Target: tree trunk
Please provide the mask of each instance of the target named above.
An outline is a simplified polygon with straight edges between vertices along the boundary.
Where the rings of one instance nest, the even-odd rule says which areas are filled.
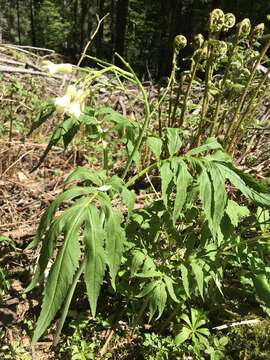
[[[116,10],[116,14],[115,35],[115,42],[114,49],[119,55],[124,56],[125,50],[125,43],[126,27],[127,23],[128,9],[129,1],[127,0],[119,0],[117,1]],[[116,57],[115,62],[117,66],[122,66],[121,60],[120,62],[118,58],[117,59]]]
[[[81,29],[80,46],[81,52],[84,49],[87,43],[87,42],[90,38],[91,27],[90,14],[90,6],[91,8],[90,1],[88,0],[81,0]]]
[[[18,40],[19,44],[21,44],[21,33],[20,18],[20,7],[19,0],[16,0],[16,4],[17,20],[17,24]]]
[[[35,31],[34,14],[34,7],[33,0],[30,0],[29,2],[30,12],[30,16],[31,30],[32,46],[36,46],[36,40]]]

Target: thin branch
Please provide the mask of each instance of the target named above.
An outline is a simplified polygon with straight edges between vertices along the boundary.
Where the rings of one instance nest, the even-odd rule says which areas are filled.
[[[77,64],[78,68],[80,66],[85,56],[88,49],[94,38],[99,30],[100,27],[102,23],[109,14],[108,12],[107,14],[100,19],[98,15],[97,16],[98,23],[96,28],[94,32],[91,36],[89,41],[87,43],[79,60]]]

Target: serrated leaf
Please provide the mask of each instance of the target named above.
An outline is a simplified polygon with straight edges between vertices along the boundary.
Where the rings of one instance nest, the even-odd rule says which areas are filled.
[[[167,133],[167,138],[168,142],[167,145],[170,157],[176,154],[180,149],[182,144],[179,135],[179,129],[177,128],[168,128],[166,129]]]
[[[166,275],[165,274],[164,279],[168,293],[173,301],[177,303],[179,303],[179,301],[176,296],[174,291],[173,282],[173,281],[169,276]]]
[[[161,277],[161,273],[157,271],[150,269],[152,270],[148,270],[142,273],[136,273],[136,277],[145,278],[157,277]]]
[[[27,247],[27,249],[30,249],[38,245],[46,231],[48,227],[51,223],[57,210],[61,205],[64,201],[71,200],[75,198],[75,197],[79,197],[83,195],[86,195],[92,192],[92,188],[88,187],[73,187],[73,188],[66,190],[57,196],[57,197],[49,206],[42,216],[38,226],[37,233],[34,239]]]
[[[213,222],[213,236],[215,237],[218,232],[222,218],[223,218],[227,201],[227,195],[225,191],[225,179],[223,175],[215,164],[211,164],[209,168],[209,172],[212,180],[213,188],[213,212],[212,216]]]
[[[30,136],[34,130],[35,130],[39,127],[52,115],[55,110],[55,106],[53,102],[49,102],[41,109],[34,120],[31,125],[31,127],[27,136]]]
[[[190,264],[192,268],[198,287],[199,292],[202,298],[203,300],[204,298],[203,290],[204,286],[204,275],[203,271],[201,267],[198,263],[193,260]]]
[[[105,248],[107,257],[107,263],[108,263],[112,286],[115,291],[115,279],[119,269],[123,252],[124,247],[125,235],[124,231],[121,226],[122,217],[121,214],[115,211],[111,210],[105,224],[106,238]]]
[[[128,214],[130,215],[134,208],[135,203],[136,199],[136,195],[134,191],[133,190],[129,190],[125,187],[123,187],[121,195],[122,195],[123,201],[128,207]]]
[[[181,264],[180,267],[181,275],[184,289],[188,297],[190,297],[189,284],[189,273],[187,267],[183,264]]]
[[[207,151],[214,150],[222,150],[222,146],[219,144],[215,138],[208,138],[204,144],[200,146],[190,150],[186,155],[187,156],[191,156],[198,155]]]
[[[243,172],[237,170],[229,164],[225,164],[217,163],[217,165],[220,169],[224,176],[252,202],[262,206],[270,207],[270,191],[254,179],[251,182],[250,177],[251,176],[247,177]],[[259,192],[262,190],[266,190],[266,192]]]
[[[34,275],[31,282],[26,289],[25,292],[31,291],[37,284],[47,267],[49,260],[52,258],[57,239],[62,232],[66,224],[71,223],[83,206],[88,200],[86,199],[82,199],[77,201],[72,207],[66,210],[63,214],[53,221],[42,242],[42,247],[40,253],[37,267]]]
[[[184,326],[183,327],[180,333],[176,336],[175,340],[175,344],[178,346],[185,342],[190,336],[191,336],[192,332],[188,327]]]
[[[185,203],[187,196],[187,191],[188,187],[192,180],[192,178],[188,171],[186,164],[182,161],[181,161],[178,175],[176,181],[176,192],[174,204],[173,215],[173,223],[175,224],[181,213],[183,207]]]
[[[209,225],[209,229],[213,232],[213,220],[212,215],[213,195],[213,188],[211,179],[208,173],[204,168],[198,178],[199,186],[199,194],[204,212]]]
[[[85,219],[85,228],[84,232],[85,250],[86,262],[84,275],[87,291],[89,301],[92,314],[95,318],[98,297],[99,297],[100,290],[103,280],[106,267],[106,258],[105,251],[103,246],[104,242],[105,233],[103,229],[98,210],[92,205],[87,207]]]
[[[155,283],[157,282],[151,282],[149,283],[148,283],[144,286],[142,290],[136,297],[138,298],[142,298],[146,296],[153,291],[153,290],[157,284]]]
[[[229,217],[231,222],[233,226],[237,227],[239,223],[242,218],[247,217],[250,213],[249,209],[245,206],[241,206],[238,204],[233,200],[229,199],[227,203],[226,212]]]
[[[156,312],[157,311],[158,311],[158,315],[157,319],[159,319],[163,312],[164,311],[167,299],[167,295],[166,288],[165,284],[161,281],[157,281],[155,286],[151,294],[149,307],[150,307],[149,321],[150,319],[150,322]]]
[[[169,185],[173,178],[173,174],[170,168],[170,164],[167,160],[166,162],[163,162],[160,168],[161,184],[162,197],[164,204],[167,209],[168,206],[168,196],[167,192]]]
[[[141,251],[139,250],[134,250],[133,252],[133,256],[131,266],[131,276],[134,276],[143,264],[147,255]]]
[[[64,241],[60,251],[50,271],[45,287],[42,308],[34,333],[32,341],[34,345],[45,331],[61,306],[67,294],[69,287],[72,282],[74,274],[79,263],[80,253],[80,247],[78,239],[78,234],[80,226],[84,219],[84,209],[83,207],[78,211],[72,222],[65,223],[64,234]]]
[[[256,293],[261,301],[263,301],[268,308],[270,308],[270,283],[269,278],[265,275],[267,274],[254,274],[253,276],[252,274],[252,279],[256,292]]]
[[[162,148],[162,140],[160,138],[154,137],[148,137],[146,143],[154,154],[157,159],[159,159],[161,154]]]
[[[101,170],[94,170],[79,166],[67,177],[64,184],[66,185],[73,181],[88,181],[93,184],[97,186],[102,186],[106,178],[106,174],[105,171]]]

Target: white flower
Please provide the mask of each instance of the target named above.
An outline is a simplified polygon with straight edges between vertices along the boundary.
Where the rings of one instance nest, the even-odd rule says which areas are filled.
[[[113,187],[110,185],[104,185],[96,188],[100,191],[104,191],[105,192],[111,189]]]
[[[70,104],[66,111],[68,115],[72,116],[73,117],[79,118],[82,112],[81,108],[81,104],[77,101],[78,102],[74,102]]]
[[[69,109],[70,103],[70,98],[67,94],[62,97],[56,98],[54,101],[56,108],[57,111],[60,112],[65,112],[68,107]]]
[[[66,93],[72,100],[76,98],[77,96],[77,91],[78,91],[75,85],[69,85],[67,89]]]
[[[43,70],[48,71],[50,75],[55,75],[53,74],[60,73],[67,74],[72,72],[72,65],[67,63],[68,64],[55,64],[50,61],[44,61],[41,66]]]

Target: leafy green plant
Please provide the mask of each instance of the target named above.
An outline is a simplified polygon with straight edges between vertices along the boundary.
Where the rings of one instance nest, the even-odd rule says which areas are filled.
[[[224,301],[224,284],[230,276],[235,276],[237,283],[246,278],[244,286],[268,308],[267,298],[269,283],[269,273],[266,264],[268,229],[263,223],[270,205],[270,193],[268,187],[236,167],[230,157],[214,137],[206,138],[199,147],[201,132],[193,136],[194,144],[188,150],[184,131],[175,127],[163,127],[161,133],[152,125],[156,118],[159,107],[165,100],[175,80],[175,72],[171,77],[167,87],[158,103],[152,103],[148,94],[132,69],[120,56],[127,71],[96,59],[99,70],[85,69],[85,76],[74,86],[69,86],[64,96],[48,103],[33,123],[30,132],[36,129],[56,111],[62,114],[60,122],[56,127],[45,151],[36,167],[40,166],[53,146],[63,141],[65,149],[80,132],[96,147],[100,147],[103,155],[99,168],[77,167],[66,179],[63,190],[43,214],[35,238],[30,247],[36,246],[41,242],[41,250],[35,275],[27,290],[32,290],[42,278],[50,261],[54,262],[45,283],[42,308],[33,336],[33,344],[39,340],[59,311],[63,307],[54,340],[57,344],[78,281],[83,274],[92,316],[96,316],[101,288],[106,279],[107,298],[116,291],[116,303],[127,306],[131,318],[130,325],[136,329],[146,317],[150,323],[160,322],[163,332],[179,315],[186,324],[176,338],[177,345],[190,338],[195,347],[197,356],[206,350],[212,359],[220,359],[226,339],[213,341],[215,346],[209,344],[208,338],[210,334],[200,313],[196,308],[199,302]],[[135,84],[140,91],[139,101],[144,105],[144,118],[142,122],[126,117],[107,106],[95,108],[88,91],[92,83],[102,75],[108,73],[113,74],[119,87],[126,93],[125,81]],[[150,175],[157,183],[150,188],[154,191],[138,210],[133,210],[137,199],[132,187]],[[199,129],[203,128],[211,102],[212,85],[207,83],[203,115],[199,119]],[[216,65],[214,61],[214,42],[207,46],[207,76],[211,79]],[[126,164],[116,174],[114,169],[115,150],[120,147],[120,158]],[[150,164],[145,165],[139,154],[144,147],[150,152]],[[257,218],[250,219],[250,212],[247,205],[259,208]],[[192,308],[190,319],[185,312],[187,308]],[[255,223],[255,230],[248,233],[250,225]],[[264,58],[262,52],[257,59]],[[185,123],[185,117],[180,121]]]

